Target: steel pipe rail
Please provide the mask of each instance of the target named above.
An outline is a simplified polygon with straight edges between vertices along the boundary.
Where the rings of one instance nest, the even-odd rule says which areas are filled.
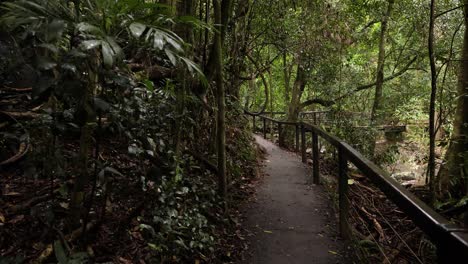
[[[295,126],[296,135],[296,150],[301,150],[302,158],[302,162],[307,162],[306,155],[306,143],[307,139],[306,132],[312,133],[313,175],[313,182],[317,184],[320,182],[319,169],[319,159],[318,138],[320,137],[332,145],[338,150],[339,160],[339,207],[340,233],[345,238],[350,238],[350,229],[347,222],[349,203],[345,198],[348,196],[347,179],[348,161],[353,164],[367,177],[394,203],[406,214],[410,217],[415,224],[426,234],[437,247],[438,259],[440,263],[465,263],[461,260],[468,260],[468,229],[457,226],[438,213],[392,178],[389,173],[379,167],[343,140],[325,131],[316,125],[311,124],[304,122],[292,122],[277,120],[266,116],[253,114],[246,112],[246,114],[254,117],[254,124],[257,117],[263,120],[263,134],[266,139],[266,132],[265,126],[267,121],[278,124],[280,143],[284,142],[281,132],[285,130],[280,126],[285,125]]]

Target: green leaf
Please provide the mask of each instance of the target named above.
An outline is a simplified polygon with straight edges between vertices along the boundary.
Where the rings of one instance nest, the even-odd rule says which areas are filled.
[[[116,42],[114,38],[110,37],[107,37],[105,38],[108,43],[112,49],[115,57],[119,59],[122,59],[124,57],[124,53],[122,49],[118,43]]]
[[[77,69],[75,65],[67,63],[65,63],[61,65],[61,68],[65,70],[69,71],[73,73],[76,73],[77,71]]]
[[[97,36],[104,36],[104,34],[101,29],[95,26],[85,22],[84,22],[77,24],[77,30],[83,32],[90,33]]]
[[[135,22],[135,23],[130,24],[129,29],[133,37],[134,36],[136,38],[140,38],[143,34],[147,27],[146,25],[139,23]]]
[[[57,65],[58,64],[50,59],[51,58],[45,57],[39,57],[37,61],[37,67],[41,70],[50,70],[56,67]]]
[[[55,41],[61,39],[65,30],[67,25],[64,20],[54,19],[48,26],[47,41]]]
[[[456,207],[461,207],[468,203],[468,196],[464,196],[466,197],[461,198],[455,206]]]
[[[54,240],[54,250],[56,258],[59,264],[68,264],[68,260],[67,253],[66,253],[61,241],[60,240],[56,240],[55,242]]]
[[[111,68],[114,64],[114,53],[112,49],[108,43],[106,42],[102,42],[102,50],[103,62],[105,66]]]
[[[154,83],[152,81],[148,80],[144,80],[141,82],[145,85],[146,89],[152,92],[154,91]]]
[[[86,50],[90,50],[95,48],[103,44],[101,40],[85,40],[87,41],[83,41],[80,46],[81,46],[82,49]]]
[[[152,28],[147,37],[147,38],[151,37],[153,38],[152,43],[153,41],[153,47],[159,50],[162,50],[164,47],[164,38],[162,34],[160,34],[160,31],[153,29]]]
[[[78,252],[76,253],[71,255],[69,260],[68,263],[69,264],[80,264],[89,263],[89,257],[87,253],[85,252]]]
[[[42,44],[37,45],[37,47],[40,47],[50,51],[55,54],[58,53],[59,50],[58,49],[55,45],[46,43],[42,43]]]
[[[177,64],[177,60],[174,53],[168,49],[165,49],[165,52],[171,63],[175,66]]]

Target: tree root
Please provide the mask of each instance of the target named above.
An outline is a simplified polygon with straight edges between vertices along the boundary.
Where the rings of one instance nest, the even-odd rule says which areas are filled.
[[[0,168],[3,166],[13,163],[19,160],[26,155],[26,154],[29,150],[30,145],[29,142],[29,138],[28,136],[26,140],[21,140],[20,143],[18,151],[15,155],[1,162],[0,163]],[[19,123],[18,122],[14,116],[9,112],[0,111],[0,114],[6,115],[7,117],[17,123]],[[2,127],[6,123],[1,123]],[[27,133],[27,132],[23,127],[25,134]]]
[[[54,252],[53,243],[49,244],[48,244],[39,256],[33,263],[37,264],[44,263],[52,254]],[[83,231],[83,227],[80,227],[76,229],[71,233],[61,238],[65,241],[69,243],[74,241],[78,239],[82,234]],[[99,222],[95,221],[88,223],[86,227],[86,231],[87,233],[94,229],[98,226]]]
[[[8,159],[1,162],[0,163],[0,167],[13,163],[19,160],[26,155],[26,154],[29,150],[29,144],[22,142],[20,144],[18,152],[13,156]]]

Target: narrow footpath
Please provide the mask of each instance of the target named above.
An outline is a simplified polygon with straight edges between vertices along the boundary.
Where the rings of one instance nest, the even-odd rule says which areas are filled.
[[[265,175],[258,187],[255,199],[246,206],[244,214],[246,218],[245,227],[252,233],[250,239],[250,248],[246,251],[242,263],[269,264],[285,264],[290,263],[299,264],[306,263],[310,264],[321,263],[350,263],[343,254],[344,242],[338,238],[336,220],[333,214],[332,205],[325,192],[321,186],[312,185],[309,180],[310,171],[300,160],[298,155],[284,150],[259,136],[255,136],[256,141],[267,151],[264,170]]]

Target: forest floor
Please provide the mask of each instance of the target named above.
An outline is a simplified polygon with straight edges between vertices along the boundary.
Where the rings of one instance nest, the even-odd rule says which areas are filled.
[[[262,147],[266,149],[267,155],[264,165],[265,177],[258,187],[256,195],[251,203],[246,206],[244,214],[246,218],[244,226],[250,231],[250,250],[244,252],[242,263],[346,263],[345,245],[343,241],[338,238],[336,231],[336,219],[332,210],[333,206],[322,186],[313,185],[309,181],[309,171],[296,154],[283,150],[272,143],[259,136],[255,136],[257,143]]]

